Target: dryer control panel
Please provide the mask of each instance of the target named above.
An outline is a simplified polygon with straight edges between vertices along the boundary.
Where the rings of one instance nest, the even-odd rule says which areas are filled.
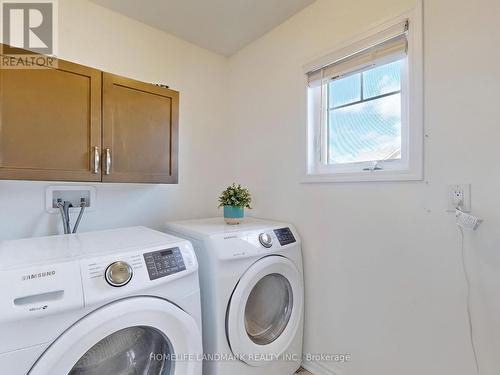
[[[281,246],[283,246],[296,242],[296,240],[292,232],[289,227],[285,227],[278,229],[274,230],[274,232]]]
[[[150,280],[154,280],[163,277],[182,271],[187,270],[179,247],[171,248],[143,254]]]

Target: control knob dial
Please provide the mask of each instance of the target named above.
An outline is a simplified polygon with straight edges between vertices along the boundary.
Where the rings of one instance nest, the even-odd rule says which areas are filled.
[[[106,269],[105,274],[105,278],[108,283],[112,286],[116,287],[120,287],[126,285],[131,279],[133,275],[133,271],[131,266],[127,262],[121,261],[117,261],[110,264]]]
[[[263,247],[268,248],[272,247],[272,238],[270,234],[266,233],[261,233],[259,236],[259,241]]]

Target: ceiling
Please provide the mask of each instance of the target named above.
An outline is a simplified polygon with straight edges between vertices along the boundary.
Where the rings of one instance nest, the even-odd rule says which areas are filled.
[[[95,3],[177,36],[202,47],[224,55],[229,56],[263,35],[316,0],[146,0],[142,1],[132,0],[90,0]]]

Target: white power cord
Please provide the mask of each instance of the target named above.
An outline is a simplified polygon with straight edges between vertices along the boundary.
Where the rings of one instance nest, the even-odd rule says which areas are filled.
[[[460,240],[461,254],[463,270],[467,287],[466,303],[467,305],[467,312],[469,328],[469,333],[470,341],[474,358],[476,371],[477,375],[480,375],[480,369],[478,357],[474,337],[474,333],[472,316],[471,309],[471,284],[467,268],[465,254],[464,237],[464,233],[463,228],[457,219],[457,226],[460,233]]]

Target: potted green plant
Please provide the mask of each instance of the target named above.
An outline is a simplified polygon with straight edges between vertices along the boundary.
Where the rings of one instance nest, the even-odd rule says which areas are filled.
[[[244,216],[244,211],[245,207],[251,210],[251,195],[248,189],[245,188],[238,184],[233,183],[232,185],[227,187],[221,194],[219,198],[219,208],[222,207],[224,208],[224,218],[226,223],[232,225],[239,224]]]

